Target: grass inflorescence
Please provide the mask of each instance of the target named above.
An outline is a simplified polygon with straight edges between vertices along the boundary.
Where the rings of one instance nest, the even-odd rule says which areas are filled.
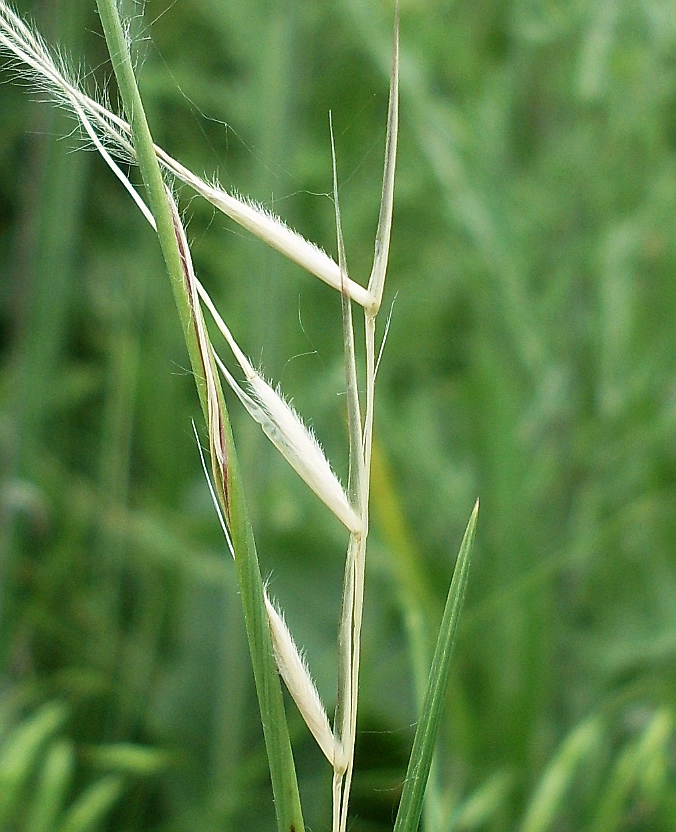
[[[379,829],[455,829],[673,830],[673,548],[674,173],[671,132],[673,24],[661,4],[570,3],[565,9],[509,4],[403,4],[399,96],[385,100],[392,67],[391,10],[347,0],[318,11],[256,2],[241,16],[235,4],[179,6],[129,17],[122,27],[152,134],[140,174],[128,115],[140,109],[119,99],[98,21],[85,0],[64,0],[52,21],[42,8],[4,18],[3,38],[25,37],[22,54],[3,52],[0,116],[1,284],[0,488],[0,763],[2,823],[18,829],[203,829],[322,828]],[[446,665],[433,648],[461,529],[477,492],[483,497],[478,550],[447,687],[428,683],[429,668]],[[403,109],[390,273],[384,283],[390,230],[397,97]],[[223,541],[195,448],[190,419],[196,422],[228,541]],[[159,228],[186,338],[176,320],[153,228]],[[462,593],[455,588],[444,633],[451,644]],[[395,289],[392,325],[376,379],[378,354]],[[159,164],[152,200],[143,183],[148,161]],[[259,721],[261,717],[272,768],[273,802]]]

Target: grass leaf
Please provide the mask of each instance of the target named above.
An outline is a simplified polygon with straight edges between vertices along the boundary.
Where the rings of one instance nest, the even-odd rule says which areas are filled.
[[[598,717],[591,717],[578,725],[565,739],[545,771],[535,792],[521,828],[521,832],[545,832],[552,827],[556,818],[565,795],[579,769],[581,763],[598,743],[603,728]]]
[[[72,742],[60,739],[53,743],[46,753],[42,767],[34,789],[34,797],[26,824],[26,832],[52,832],[56,827],[58,817],[65,802],[71,782],[75,765],[75,755]]]
[[[426,785],[429,775],[437,732],[441,718],[454,640],[469,574],[471,551],[475,533],[479,504],[477,500],[467,526],[461,545],[446,603],[445,609],[432,663],[423,709],[415,736],[395,825],[394,832],[415,832],[418,826],[422,810]]]
[[[44,746],[62,726],[66,719],[67,709],[62,702],[50,702],[17,726],[8,736],[0,748],[0,828],[8,823],[27,786]]]
[[[69,809],[59,827],[57,832],[87,832],[98,827],[107,813],[121,796],[124,786],[124,780],[118,775],[109,775],[96,782],[82,793]]]

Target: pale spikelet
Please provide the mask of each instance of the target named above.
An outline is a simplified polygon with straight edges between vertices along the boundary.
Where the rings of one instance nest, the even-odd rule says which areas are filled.
[[[0,47],[31,70],[25,77],[37,89],[46,91],[59,102],[72,109],[81,121],[85,114],[85,128],[91,137],[90,128],[95,130],[100,140],[94,143],[100,151],[100,142],[107,143],[126,161],[132,161],[135,156],[131,142],[129,125],[121,118],[83,92],[77,79],[71,78],[64,60],[53,55],[43,41],[4,2],[0,0]],[[345,276],[342,288],[340,267],[325,252],[288,227],[283,221],[258,204],[230,194],[217,185],[208,183],[176,161],[160,148],[156,147],[157,158],[170,173],[188,185],[217,208],[273,248],[337,290],[346,292],[356,303],[368,308],[375,300],[369,291]]]
[[[343,488],[312,431],[304,424],[295,409],[269,384],[257,373],[248,379],[250,394],[243,390],[227,369],[219,357],[215,355],[216,362],[224,377],[254,420],[258,422],[270,440],[299,475],[332,512],[352,533],[357,534],[361,531],[361,522],[357,512],[353,509]]]
[[[277,665],[280,673],[305,722],[331,765],[336,757],[337,743],[332,732],[327,715],[303,657],[301,656],[283,619],[266,594],[265,599]]]
[[[252,390],[269,418],[269,425],[262,425],[266,433],[280,451],[306,482],[352,533],[359,534],[362,526],[359,516],[350,505],[344,490],[332,469],[322,449],[314,435],[304,424],[297,413],[272,386],[267,383],[259,374],[249,381]]]
[[[280,219],[261,206],[249,200],[238,199],[217,187],[199,183],[189,183],[206,199],[260,239],[309,272],[313,274],[338,291],[344,290],[354,301],[363,306],[369,306],[373,301],[372,296],[365,288],[348,278],[344,278],[344,288],[341,282],[341,271],[337,263],[322,250],[290,228]]]
[[[264,588],[264,600],[271,633],[277,667],[305,722],[331,765],[341,765],[344,755],[341,744],[337,741],[330,727],[328,717],[306,663],[295,644],[282,615],[277,610],[270,599],[266,588]],[[235,558],[234,548],[209,475],[196,428],[193,422],[193,429],[204,474],[214,507],[217,513],[231,556]]]
[[[330,764],[334,766],[342,764],[344,754],[341,744],[335,739],[325,710],[304,658],[297,648],[283,617],[277,610],[270,599],[266,588],[264,588],[264,600],[271,633],[277,668],[307,725]],[[217,513],[231,556],[235,558],[234,548],[209,475],[196,428],[193,421],[193,427],[202,467],[214,507]]]
[[[293,407],[269,384],[255,370],[240,348],[203,287],[198,283],[197,288],[203,301],[212,315],[217,326],[227,341],[247,380],[249,387],[248,393],[242,389],[216,354],[215,359],[224,377],[250,414],[261,426],[265,433],[275,446],[306,483],[351,532],[358,534],[362,526],[359,516],[351,505],[344,490],[313,433],[309,430]]]

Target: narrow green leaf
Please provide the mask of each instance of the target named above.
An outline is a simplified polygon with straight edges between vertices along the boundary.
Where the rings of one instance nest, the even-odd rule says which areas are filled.
[[[544,832],[551,828],[556,819],[566,793],[579,769],[580,765],[593,748],[598,745],[602,730],[602,724],[598,717],[592,716],[576,726],[564,740],[548,765],[533,796],[521,828],[521,832]]]
[[[171,212],[166,196],[165,186],[150,129],[136,81],[131,57],[115,0],[97,0],[97,6],[113,68],[126,114],[129,120],[136,157],[146,190],[152,213],[155,220],[157,233],[173,292],[203,410],[206,416],[206,384],[203,376],[197,337],[194,330],[192,314]]]
[[[125,784],[120,776],[111,775],[101,779],[85,790],[70,807],[58,828],[58,832],[89,832],[100,824],[122,793]]]
[[[50,702],[15,728],[0,748],[0,828],[8,823],[35,768],[44,745],[62,727],[67,715],[67,708],[61,702]]]
[[[27,832],[53,832],[57,827],[57,819],[62,811],[71,782],[75,763],[75,757],[72,742],[68,740],[58,740],[52,744],[47,753],[34,791],[26,827]]]
[[[465,532],[460,549],[447,599],[441,626],[435,650],[422,712],[415,736],[394,829],[394,832],[416,832],[422,811],[425,790],[432,761],[436,737],[442,713],[444,697],[446,691],[453,645],[468,579],[471,551],[475,533],[479,504],[477,500]]]

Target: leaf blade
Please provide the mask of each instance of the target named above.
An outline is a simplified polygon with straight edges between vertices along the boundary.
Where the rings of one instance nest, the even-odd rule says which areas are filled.
[[[435,650],[422,712],[416,732],[394,828],[394,832],[414,832],[418,827],[422,810],[424,795],[432,761],[435,741],[442,713],[444,696],[447,684],[453,645],[468,579],[471,554],[475,533],[479,504],[477,500],[464,534],[448,594],[441,626]]]

